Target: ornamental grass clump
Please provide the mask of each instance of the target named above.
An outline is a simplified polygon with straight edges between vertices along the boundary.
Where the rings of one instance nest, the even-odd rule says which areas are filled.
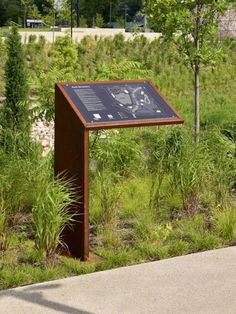
[[[47,259],[52,259],[55,255],[58,245],[64,246],[61,235],[66,225],[73,221],[73,215],[69,211],[69,207],[73,202],[73,192],[69,191],[70,182],[58,180],[57,181],[45,182],[44,189],[41,190],[37,198],[34,206],[32,210],[33,222],[34,228],[35,244],[36,248],[41,254],[41,256]]]
[[[215,131],[207,132],[204,136],[204,140],[207,145],[208,152],[211,159],[211,184],[210,189],[214,194],[215,202],[215,206],[222,208],[229,206],[232,201],[232,196],[234,192],[236,174],[235,143],[231,138],[224,135],[218,130],[213,130]]]
[[[191,136],[182,132],[172,132],[166,140],[167,145],[170,149],[169,156],[168,158],[170,163],[171,179],[174,189],[178,189],[181,195],[183,211],[186,217],[192,217],[199,211],[201,196],[209,181],[211,163],[210,162],[210,157],[204,143],[200,142],[195,144]]]
[[[229,241],[231,244],[235,245],[236,241],[236,208],[226,208],[226,209],[222,211],[218,211],[215,216],[216,224],[216,229],[217,233],[225,242]]]
[[[161,201],[163,197],[162,192],[163,186],[165,183],[165,192],[167,198],[170,195],[179,195],[182,205],[181,216],[192,217],[200,210],[201,201],[201,197],[207,184],[208,184],[210,173],[210,157],[207,149],[205,143],[200,142],[196,144],[188,130],[176,128],[172,128],[161,132],[159,132],[159,138],[155,139],[150,150],[150,155],[148,161],[148,167],[152,177],[152,184],[150,194],[150,207],[160,209],[162,203]]]

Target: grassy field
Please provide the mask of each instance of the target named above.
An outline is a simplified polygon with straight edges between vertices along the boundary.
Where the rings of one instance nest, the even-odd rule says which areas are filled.
[[[54,200],[67,201],[66,191],[55,183],[53,177],[53,154],[43,158],[40,146],[34,143],[28,144],[21,143],[21,148],[10,155],[1,146],[0,155],[1,174],[0,179],[0,289],[101,270],[207,250],[236,244],[236,205],[235,198],[236,176],[236,93],[236,41],[232,39],[223,40],[222,45],[224,59],[214,67],[201,69],[201,128],[200,141],[197,147],[193,141],[193,73],[183,65],[183,61],[173,46],[157,40],[149,42],[142,36],[126,42],[121,34],[113,38],[98,38],[86,37],[79,43],[71,44],[69,37],[58,39],[54,47],[46,43],[42,37],[38,43],[33,36],[24,48],[27,56],[30,91],[31,96],[37,97],[37,114],[48,120],[54,119],[54,82],[59,81],[69,81],[117,79],[151,79],[186,121],[184,126],[166,127],[151,127],[94,132],[90,136],[90,241],[91,252],[97,257],[86,263],[56,254],[51,258],[46,258],[44,253],[39,247],[40,237],[36,234],[40,227],[48,232],[48,228],[53,228],[45,218],[54,209],[49,194]],[[4,44],[0,45],[0,94],[4,95],[3,71],[6,55]]]

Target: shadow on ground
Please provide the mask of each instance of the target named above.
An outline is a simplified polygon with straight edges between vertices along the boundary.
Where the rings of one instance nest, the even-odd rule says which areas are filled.
[[[90,312],[89,312],[66,305],[56,302],[45,299],[42,293],[43,293],[42,290],[59,288],[61,284],[50,284],[44,285],[40,284],[42,285],[26,287],[26,288],[20,290],[14,289],[16,290],[9,290],[1,291],[0,294],[0,298],[3,297],[11,297],[23,300],[28,302],[31,303],[40,305],[40,306],[55,310],[59,313],[82,314],[94,314]]]

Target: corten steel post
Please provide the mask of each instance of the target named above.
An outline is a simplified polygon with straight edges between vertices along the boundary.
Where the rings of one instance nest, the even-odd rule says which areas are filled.
[[[68,105],[68,101],[58,86],[56,86],[55,95],[55,174],[58,175],[62,174],[64,178],[72,179],[77,196],[78,203],[71,208],[71,211],[77,215],[74,218],[73,227],[66,227],[64,230],[62,235],[64,243],[66,244],[71,255],[85,261],[89,258],[89,230],[88,207],[88,161],[89,139],[88,130],[85,129],[72,107]]]

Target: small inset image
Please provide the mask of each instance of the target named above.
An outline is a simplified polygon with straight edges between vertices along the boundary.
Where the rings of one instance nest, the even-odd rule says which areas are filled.
[[[123,113],[125,112],[118,112],[119,117],[122,119],[126,119],[128,117]]]
[[[100,114],[96,114],[98,113],[94,114],[93,113],[94,120],[98,121],[98,120],[102,119],[101,118]]]

